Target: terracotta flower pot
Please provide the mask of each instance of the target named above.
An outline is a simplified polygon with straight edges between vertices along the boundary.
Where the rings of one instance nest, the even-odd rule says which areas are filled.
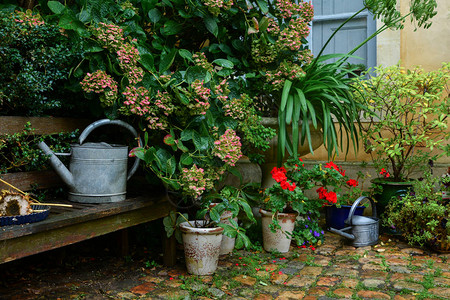
[[[214,273],[217,268],[222,237],[223,228],[219,227],[207,228],[199,228],[193,227],[196,223],[201,226],[206,222],[203,220],[185,222],[180,224],[180,229],[182,233],[184,248],[186,265],[188,273],[195,275],[209,275]]]
[[[269,226],[272,222],[273,215],[272,212],[266,211],[260,208],[260,212],[262,216],[263,247],[267,252],[277,251],[281,253],[285,253],[289,251],[290,245],[292,239],[285,234],[287,233],[291,234],[294,230],[297,214],[295,213],[278,213],[277,218],[282,230],[278,229],[275,233],[270,230]]]

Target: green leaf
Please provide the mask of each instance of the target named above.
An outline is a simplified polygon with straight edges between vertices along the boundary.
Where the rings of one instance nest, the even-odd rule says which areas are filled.
[[[191,129],[186,129],[182,131],[180,135],[180,140],[184,141],[188,141],[193,139],[194,131]]]
[[[160,11],[156,8],[152,8],[154,9],[149,10],[148,15],[149,18],[152,23],[156,23],[160,20],[162,15],[161,15]]]
[[[217,74],[218,75],[222,77],[226,77],[230,76],[233,72],[233,70],[231,69],[222,69],[218,71]]]
[[[286,80],[283,88],[282,95],[281,99],[280,110],[283,111],[285,110],[288,99],[288,94],[289,96],[291,85],[292,87],[292,83],[290,80]]]
[[[205,77],[205,71],[202,67],[198,66],[193,66],[195,67],[189,67],[186,72],[186,80],[188,84],[190,84],[196,80],[198,80],[202,81]]]
[[[224,44],[219,44],[219,48],[225,53],[228,55],[233,55],[233,53],[231,49],[228,45]]]
[[[179,149],[183,152],[187,152],[190,150],[185,146],[184,145],[181,140],[178,140],[176,144],[177,144],[178,149]]]
[[[179,49],[178,52],[181,57],[185,59],[187,59],[187,60],[192,62],[193,61],[192,58],[192,54],[189,50],[183,49]]]
[[[176,168],[176,161],[175,157],[172,156],[168,161],[167,159],[167,163],[166,172],[171,176],[173,176],[175,174]]]
[[[176,228],[175,224],[174,223],[171,218],[171,215],[167,216],[163,219],[163,221],[164,226],[167,236],[167,237],[171,237],[173,234]]]
[[[148,53],[140,55],[140,62],[143,67],[147,70],[153,72],[155,71],[154,60],[153,56],[150,54],[146,54]]]
[[[264,14],[268,13],[269,9],[268,5],[268,1],[261,0],[257,0],[257,3],[260,8],[262,13]]]
[[[232,69],[234,66],[234,64],[230,61],[226,59],[216,59],[212,62],[214,63],[225,68]]]
[[[169,153],[169,152],[164,149],[161,148],[157,150],[155,155],[157,164],[160,170],[164,172],[167,170],[167,161],[172,157]]]
[[[48,1],[47,5],[52,12],[56,14],[61,14],[62,12],[65,8],[65,6],[58,1]]]
[[[76,19],[75,17],[68,13],[64,13],[61,17],[58,24],[61,28],[71,30],[79,30],[84,31],[86,30],[83,23]]]
[[[196,149],[200,151],[204,151],[208,149],[209,143],[208,144],[208,139],[209,138],[200,136],[197,132],[194,132],[193,139],[194,144]]]
[[[285,120],[286,124],[291,124],[293,112],[294,101],[294,97],[291,93],[288,97],[288,100],[286,106],[286,118]]]
[[[279,110],[279,111],[278,115],[279,135],[278,133],[277,161],[278,167],[280,167],[282,163],[283,158],[285,154],[286,140],[286,136],[287,136],[286,132],[286,128],[285,117],[286,113],[284,109],[283,111]]]
[[[183,166],[184,165],[188,166],[192,164],[193,163],[193,159],[192,158],[189,154],[190,153],[184,153],[181,155],[180,162]]]
[[[246,202],[241,200],[240,202],[239,200],[239,204],[247,216],[250,221],[254,223],[256,223],[256,219],[254,217],[252,209],[250,205]]]
[[[218,34],[218,26],[216,21],[213,17],[207,16],[204,19],[205,26],[209,32],[213,34],[216,38]]]
[[[156,6],[158,2],[158,0],[141,0],[141,4],[144,11],[144,12],[148,12]]]
[[[268,18],[264,16],[259,22],[259,28],[260,32],[265,32],[267,29],[269,24],[269,20]]]
[[[221,212],[215,207],[213,207],[210,211],[210,216],[211,220],[218,224],[219,222],[220,224],[221,218]]]
[[[154,147],[150,147],[145,153],[144,158],[143,160],[148,164],[150,164],[155,160],[156,156],[156,149]]]
[[[161,60],[159,66],[159,72],[162,73],[169,69],[173,62],[177,53],[177,49],[173,48],[174,49],[171,49],[169,53],[166,53],[166,52],[161,55]]]
[[[161,29],[161,33],[164,35],[168,36],[170,35],[174,35],[178,33],[183,29],[183,25],[176,22],[172,20],[168,20]]]
[[[230,225],[222,223],[221,223],[217,225],[223,228],[224,228],[223,235],[227,236],[228,237],[232,238],[236,237],[237,233],[237,230],[233,227]]]

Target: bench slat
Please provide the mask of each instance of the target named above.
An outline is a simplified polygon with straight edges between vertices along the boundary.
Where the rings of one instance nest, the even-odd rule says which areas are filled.
[[[166,201],[150,202],[146,201],[147,205],[142,206],[137,209],[129,210],[122,213],[112,213],[108,210],[102,213],[98,211],[96,213],[85,215],[84,218],[76,212],[77,216],[68,220],[78,219],[78,222],[64,222],[48,219],[41,222],[26,225],[18,231],[23,232],[33,228],[37,231],[31,230],[33,234],[22,235],[22,236],[5,240],[0,240],[0,263],[2,263],[72,244],[109,233],[154,220],[162,218],[168,215],[171,208]],[[176,252],[165,251],[167,258],[163,257],[168,264],[172,262]],[[65,226],[50,226],[49,223],[54,222]],[[142,204],[143,198],[134,202]],[[47,226],[46,230],[36,230],[38,228],[40,228]],[[59,215],[52,219],[60,217]],[[84,219],[83,223],[80,219]],[[103,216],[98,217],[99,214]]]
[[[92,122],[92,120],[86,119],[67,118],[53,117],[29,117],[7,116],[0,116],[0,135],[13,134],[22,131],[26,123],[29,122],[31,123],[31,128],[35,129],[34,133],[38,135],[47,134],[52,134],[62,132],[69,132],[73,131],[77,129],[83,129]]]
[[[45,171],[40,171],[20,172],[14,173],[0,174],[0,178],[19,189],[23,191],[28,191],[32,189],[32,186],[37,186],[38,189],[43,189],[55,187],[64,186],[62,179],[52,170]],[[4,183],[0,182],[0,189],[6,189],[11,190],[11,188]]]

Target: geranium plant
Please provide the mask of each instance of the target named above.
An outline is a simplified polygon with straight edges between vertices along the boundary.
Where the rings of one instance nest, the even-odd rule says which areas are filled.
[[[320,164],[314,166],[308,173],[312,174],[310,180],[312,180],[318,188],[316,190],[320,199],[324,200],[323,205],[335,205],[340,208],[343,205],[352,205],[355,200],[361,196],[368,194],[364,190],[364,180],[366,176],[360,171],[355,179],[350,178],[342,167],[337,166],[334,162],[329,162],[324,165]]]
[[[445,63],[441,69],[434,71],[426,72],[418,67],[408,71],[400,66],[382,67],[375,68],[376,75],[367,80],[363,80],[357,87],[359,91],[354,94],[358,101],[366,103],[370,111],[365,112],[364,117],[369,121],[364,123],[362,136],[365,143],[365,150],[372,155],[375,166],[383,178],[394,181],[405,181],[415,169],[428,166],[427,162],[431,159],[435,160],[445,153],[446,143],[450,136],[447,119],[450,112],[450,99],[447,94],[448,88],[447,84],[450,78],[449,63]],[[441,150],[435,154],[430,152],[434,150]]]
[[[304,192],[314,187],[314,183],[309,180],[304,180],[305,176],[308,171],[301,166],[301,159],[289,158],[282,168],[274,167],[271,173],[275,183],[264,191],[265,198],[263,202],[263,207],[268,210],[274,213],[270,227],[273,232],[280,228],[276,215],[278,213],[288,213],[293,212],[298,214],[301,218],[297,219],[296,229],[292,233],[292,238],[295,239],[298,245],[315,244],[323,239],[323,233],[318,224],[320,214],[319,209],[323,204],[316,199],[311,199],[306,196]],[[307,177],[311,176],[308,172]]]

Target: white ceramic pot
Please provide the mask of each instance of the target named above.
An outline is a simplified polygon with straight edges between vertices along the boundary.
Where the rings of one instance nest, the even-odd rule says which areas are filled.
[[[263,245],[263,247],[267,252],[277,251],[281,253],[285,253],[289,251],[290,245],[292,239],[285,234],[288,233],[292,233],[294,229],[297,215],[296,213],[278,213],[278,222],[281,227],[281,231],[279,228],[275,233],[270,230],[269,226],[272,222],[273,215],[272,212],[266,211],[261,208],[260,212],[262,216]]]
[[[223,235],[220,250],[220,255],[223,255],[228,254],[232,252],[235,246],[235,238],[231,238],[227,236]],[[232,212],[230,211],[226,211],[222,213],[221,218],[221,222],[224,224],[231,225],[230,219],[232,218]],[[238,220],[237,217],[233,218],[233,219],[237,224]],[[213,203],[209,206],[214,206],[218,204],[219,203]]]
[[[232,252],[235,246],[235,242],[236,238],[231,238],[227,236],[223,235],[221,244],[220,249],[220,255],[223,255],[228,254]],[[232,218],[232,212],[230,211],[225,211],[221,216],[221,222],[225,224],[231,225],[230,219]],[[233,220],[237,223],[238,220],[236,216]]]
[[[222,237],[223,228],[219,227],[207,228],[195,228],[195,222],[201,226],[206,222],[203,220],[199,220],[195,221],[185,222],[180,224],[180,229],[182,233],[184,248],[186,265],[188,273],[195,275],[209,275],[214,273],[217,268]]]

